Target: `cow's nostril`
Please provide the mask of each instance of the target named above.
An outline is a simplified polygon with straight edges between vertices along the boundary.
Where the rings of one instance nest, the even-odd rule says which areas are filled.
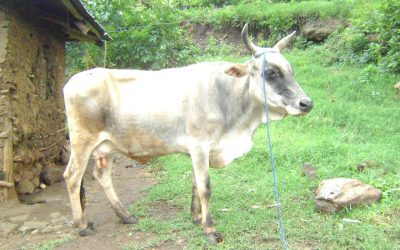
[[[308,112],[312,109],[313,105],[313,101],[312,103],[311,99],[308,98],[304,98],[300,100],[299,105],[300,110],[304,112]]]

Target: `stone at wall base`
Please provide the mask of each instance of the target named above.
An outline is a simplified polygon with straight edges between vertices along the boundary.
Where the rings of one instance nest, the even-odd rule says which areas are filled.
[[[30,181],[25,179],[21,179],[18,183],[17,181],[16,189],[18,193],[23,194],[30,194],[34,192],[35,188],[34,184]]]

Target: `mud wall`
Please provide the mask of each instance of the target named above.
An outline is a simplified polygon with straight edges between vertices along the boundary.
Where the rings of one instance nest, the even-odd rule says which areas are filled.
[[[13,178],[16,184],[16,188],[19,193],[31,193],[40,185],[40,174],[46,168],[53,167],[59,160],[61,148],[65,143],[65,119],[62,89],[64,83],[65,51],[64,37],[54,28],[33,16],[26,16],[29,11],[29,6],[14,9],[3,5],[0,9],[0,33],[3,32],[0,37],[0,132],[3,137],[0,138],[0,168],[7,177],[13,169]],[[6,139],[12,142],[12,166],[11,170],[4,160]],[[4,197],[4,190],[0,195],[0,202]]]

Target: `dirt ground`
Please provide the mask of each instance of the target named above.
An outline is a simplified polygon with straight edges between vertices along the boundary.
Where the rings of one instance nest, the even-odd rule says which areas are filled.
[[[97,233],[91,236],[81,237],[77,236],[77,229],[72,227],[70,205],[64,181],[48,187],[41,192],[24,198],[35,204],[29,205],[24,204],[0,207],[0,217],[1,223],[13,225],[18,224],[7,236],[0,236],[0,249],[29,249],[38,247],[41,243],[53,240],[71,238],[55,249],[121,249],[125,246],[149,241],[155,235],[133,231],[130,226],[121,224],[115,215],[99,184],[91,176],[91,169],[87,169],[85,176],[85,182],[88,218],[94,221]],[[146,190],[157,182],[145,166],[140,166],[125,157],[117,155],[114,161],[113,181],[115,189],[123,204],[127,205],[136,201],[146,195]],[[155,202],[151,213],[160,218],[167,214],[177,213],[176,208],[169,208],[168,205]],[[177,249],[182,248],[170,241],[156,249]],[[29,222],[36,223],[39,229],[29,229]],[[87,167],[91,168],[92,164]]]

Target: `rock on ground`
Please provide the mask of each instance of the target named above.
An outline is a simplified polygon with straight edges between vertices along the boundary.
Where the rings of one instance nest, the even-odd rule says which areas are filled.
[[[323,212],[332,213],[336,212],[344,208],[355,206],[363,204],[369,204],[375,202],[379,200],[381,196],[381,191],[371,185],[365,184],[358,180],[346,178],[335,178],[322,181],[319,186],[317,192],[316,201],[316,205],[319,210]]]
[[[369,160],[367,161],[358,163],[356,166],[357,171],[361,172],[370,168],[373,168],[377,166],[377,162],[373,160]]]
[[[42,172],[41,177],[41,181],[47,185],[51,185],[60,181],[63,180],[63,176],[64,168],[59,166],[54,165],[50,165]]]
[[[316,42],[321,42],[325,40],[328,36],[340,28],[348,25],[344,22],[345,21],[332,19],[333,20],[322,21],[318,22],[312,21],[307,22],[304,26],[302,30],[303,36],[305,38],[308,40]]]
[[[311,179],[315,179],[319,176],[317,176],[317,171],[315,167],[310,163],[308,162],[304,162],[303,165],[302,172],[302,176],[306,176],[310,178]]]

